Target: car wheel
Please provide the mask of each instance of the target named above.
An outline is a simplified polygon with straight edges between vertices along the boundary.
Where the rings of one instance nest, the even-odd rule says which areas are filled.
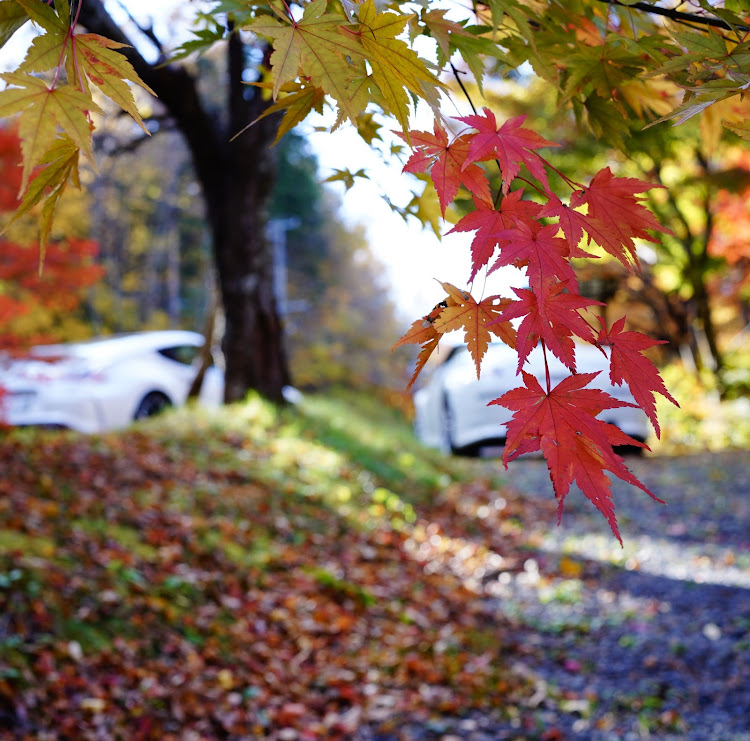
[[[135,420],[143,419],[154,416],[162,412],[166,409],[171,406],[170,400],[163,394],[159,392],[150,392],[142,399],[138,406],[134,415]]]

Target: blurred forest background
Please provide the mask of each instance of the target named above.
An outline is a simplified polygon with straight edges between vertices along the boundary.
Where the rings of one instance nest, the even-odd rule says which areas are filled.
[[[182,326],[212,335],[216,344],[220,338],[221,324],[203,202],[181,136],[169,130],[132,142],[130,131],[118,132],[116,124],[98,139],[98,173],[90,173],[86,191],[65,198],[39,275],[40,254],[32,218],[13,226],[3,241],[0,259],[0,344],[6,348],[21,348],[35,344],[82,339],[94,335]],[[392,299],[382,277],[384,271],[371,254],[362,228],[344,226],[339,216],[337,195],[321,184],[317,160],[303,136],[292,133],[277,146],[278,174],[271,210],[271,236],[277,255],[277,294],[282,302],[295,383],[303,388],[323,388],[332,384],[383,388],[402,385],[408,359],[403,354],[391,357],[390,348],[401,331]],[[0,129],[0,169],[3,175],[0,209],[6,216],[16,207],[21,146],[13,128]]]

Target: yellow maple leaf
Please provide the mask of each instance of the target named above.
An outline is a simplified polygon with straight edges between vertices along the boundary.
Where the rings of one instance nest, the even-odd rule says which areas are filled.
[[[134,97],[128,82],[135,83],[155,96],[156,94],[140,78],[126,57],[115,49],[123,48],[127,45],[112,41],[97,34],[88,33],[71,35],[71,45],[76,50],[68,55],[66,65],[69,79],[75,79],[76,72],[84,90],[88,92],[87,82],[91,83],[133,118],[143,131],[150,135],[137,109]],[[81,78],[80,71],[86,74]]]
[[[93,33],[75,34],[71,28],[70,9],[67,2],[56,3],[57,12],[50,7],[35,0],[17,0],[34,22],[42,26],[46,32],[33,40],[17,72],[41,72],[56,68],[64,62],[69,84],[90,95],[89,83],[93,84],[103,93],[133,117],[146,133],[150,133],[145,127],[138,111],[128,82],[134,83],[155,94],[139,77],[126,57],[116,50],[128,46]]]
[[[646,81],[634,80],[622,84],[618,90],[622,97],[633,110],[636,115],[641,119],[650,114],[661,116],[668,114],[678,103],[682,92],[675,84],[665,79],[650,79]]]
[[[516,347],[516,332],[509,321],[496,323],[498,315],[508,304],[510,300],[496,296],[491,296],[478,302],[467,292],[461,290],[448,282],[441,283],[455,305],[445,307],[434,322],[435,331],[442,333],[463,329],[468,349],[475,363],[477,378],[480,378],[481,362],[491,340],[492,333],[512,348]]]
[[[280,89],[286,94],[278,98],[277,102],[267,108],[262,114],[232,137],[233,140],[254,124],[269,115],[284,110],[285,114],[279,125],[274,144],[278,143],[282,136],[291,130],[313,110],[322,113],[323,108],[324,94],[322,89],[313,85],[295,82],[286,84]],[[273,87],[272,82],[251,83],[258,87],[264,88]]]
[[[360,27],[356,34],[360,40],[363,52],[372,68],[372,76],[389,108],[400,124],[404,132],[408,132],[409,92],[424,99],[436,109],[439,104],[439,90],[444,87],[422,59],[403,40],[395,38],[402,33],[406,24],[414,16],[389,12],[378,13],[374,0],[367,0],[359,9],[358,18]]]
[[[734,125],[746,123],[750,117],[750,98],[738,95],[717,102],[702,111],[700,121],[701,140],[709,154],[714,152],[724,132],[724,126],[734,129]]]
[[[283,22],[267,15],[256,17],[246,30],[273,40],[273,51],[270,61],[274,74],[273,97],[275,101],[283,84],[296,80],[300,75],[300,70],[316,86],[335,99],[346,117],[355,120],[360,109],[353,102],[353,95],[350,89],[355,70],[344,55],[345,44],[339,31],[342,25],[347,23],[345,17],[328,13],[326,0],[313,0],[305,9],[301,19],[296,21],[277,10]]]
[[[29,74],[15,73],[0,74],[0,78],[14,86],[0,92],[0,117],[6,117],[19,113],[19,133],[24,161],[21,191],[25,190],[34,167],[39,164],[56,136],[59,126],[85,155],[92,159],[90,111],[102,113],[89,96],[69,85],[60,85],[50,88],[45,81]]]
[[[39,166],[29,184],[18,207],[10,220],[3,230],[4,231],[21,216],[39,203],[43,203],[40,219],[40,271],[44,261],[45,249],[51,229],[54,211],[69,181],[76,187],[80,188],[78,165],[80,150],[69,137],[63,135],[55,139],[52,145],[40,159]]]

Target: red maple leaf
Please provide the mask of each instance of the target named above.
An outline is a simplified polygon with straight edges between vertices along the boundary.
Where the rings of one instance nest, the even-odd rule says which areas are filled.
[[[466,162],[469,149],[470,136],[465,134],[456,138],[449,142],[448,133],[435,121],[434,134],[421,131],[409,132],[414,151],[402,171],[413,173],[423,172],[428,169],[438,195],[443,217],[448,206],[453,200],[462,184],[481,201],[492,204],[492,196],[488,179],[483,169],[474,163]],[[402,133],[396,132],[402,139],[407,139]]]
[[[546,185],[547,177],[544,162],[534,150],[548,146],[560,146],[555,143],[548,141],[533,131],[523,128],[522,124],[526,116],[520,116],[507,120],[498,128],[496,119],[491,110],[485,107],[482,115],[476,114],[463,117],[457,119],[475,128],[478,132],[472,136],[466,161],[464,167],[474,162],[498,159],[503,180],[503,192],[508,193],[512,181],[519,173],[521,164],[525,164],[532,175]]]
[[[588,186],[572,194],[570,201],[571,206],[578,207],[588,203],[588,215],[606,224],[620,246],[615,255],[627,266],[630,259],[637,267],[638,263],[633,238],[639,238],[653,242],[659,242],[649,231],[660,231],[669,234],[673,233],[659,224],[654,215],[639,202],[635,195],[661,186],[633,178],[616,178],[608,166],[598,172]],[[601,246],[610,251],[605,244]]]
[[[472,271],[469,281],[473,281],[478,271],[489,263],[496,248],[503,240],[497,237],[497,233],[514,228],[517,223],[532,223],[539,213],[541,206],[533,201],[523,200],[523,188],[511,192],[503,198],[496,210],[491,204],[475,199],[476,210],[467,214],[447,234],[477,230],[471,245],[472,259]]]
[[[623,252],[622,244],[617,235],[605,222],[577,211],[561,201],[556,195],[548,193],[549,201],[542,208],[539,213],[539,217],[558,217],[559,226],[568,242],[571,250],[570,257],[597,257],[584,251],[578,247],[584,235],[602,247],[609,253],[629,267],[630,264]]]
[[[593,343],[595,340],[594,331],[578,310],[593,305],[603,305],[601,302],[590,300],[568,290],[568,281],[548,284],[544,290],[537,292],[527,289],[513,289],[519,299],[510,303],[498,316],[497,321],[506,321],[521,317],[523,319],[517,331],[518,368],[519,372],[529,354],[541,339],[556,357],[569,368],[575,372],[575,344],[572,337],[576,336]]]
[[[561,519],[564,500],[573,481],[604,515],[617,539],[622,543],[616,521],[611,492],[611,481],[604,473],[608,471],[648,493],[654,500],[663,503],[629,471],[622,458],[614,452],[613,445],[627,445],[646,446],[631,438],[615,426],[598,419],[596,415],[605,409],[635,405],[619,401],[600,390],[583,388],[599,374],[587,373],[569,376],[547,393],[533,375],[523,372],[524,386],[512,390],[489,403],[505,407],[514,412],[511,420],[507,424],[507,436],[503,460],[504,466],[522,454],[541,450],[545,457],[558,504],[558,525]]]
[[[602,326],[597,341],[599,345],[611,347],[610,370],[610,378],[613,384],[621,385],[625,380],[634,399],[645,412],[653,424],[657,437],[660,437],[660,428],[656,414],[655,393],[659,393],[679,407],[678,403],[667,390],[655,364],[641,353],[652,347],[666,342],[652,339],[642,333],[633,331],[624,331],[625,317],[615,322],[607,332],[605,320],[599,317]]]
[[[517,222],[514,228],[497,233],[493,236],[502,242],[499,257],[490,269],[489,273],[503,266],[514,265],[518,267],[527,266],[527,273],[531,287],[535,290],[541,289],[542,285],[556,277],[562,281],[569,281],[572,285],[576,285],[576,275],[569,260],[570,250],[566,240],[556,237],[560,226],[556,224],[543,226],[534,220],[521,223]]]

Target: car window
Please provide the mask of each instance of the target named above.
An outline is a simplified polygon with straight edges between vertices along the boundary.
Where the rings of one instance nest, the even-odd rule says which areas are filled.
[[[179,345],[170,347],[164,348],[158,350],[159,354],[171,360],[187,365],[192,365],[197,356],[199,355],[201,348],[193,345]]]
[[[448,353],[443,362],[443,364],[447,364],[451,362],[455,363],[457,358],[461,359],[461,356],[465,355],[468,357],[467,347],[464,345],[460,345],[450,348]]]

